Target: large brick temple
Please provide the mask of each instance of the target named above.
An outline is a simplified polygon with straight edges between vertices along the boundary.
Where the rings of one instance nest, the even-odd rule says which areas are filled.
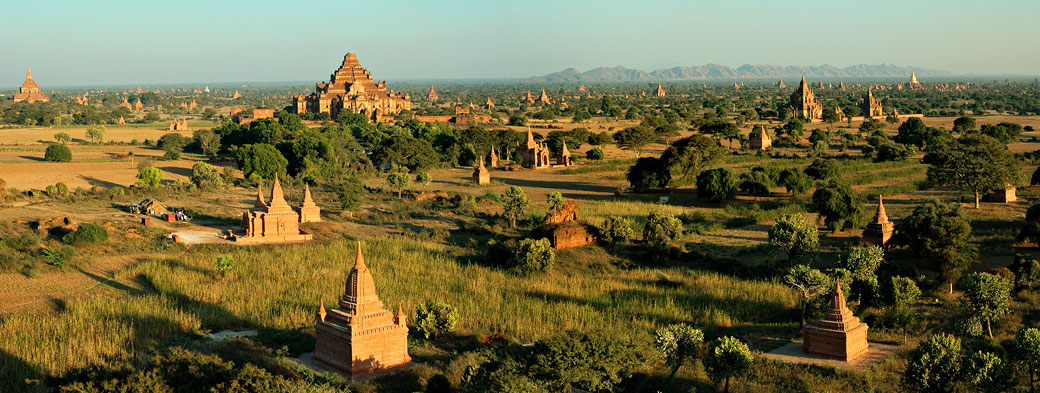
[[[852,361],[867,353],[868,349],[867,334],[868,328],[867,324],[861,322],[859,318],[854,316],[846,304],[846,300],[839,283],[838,283],[828,311],[825,313],[824,317],[815,323],[807,325],[804,329],[803,352],[846,361]]]
[[[372,276],[364,261],[361,245],[359,241],[356,261],[348,276],[345,291],[337,307],[326,312],[323,301],[316,316],[316,346],[314,358],[316,365],[355,377],[381,372],[408,365],[411,361],[407,348],[408,329],[406,325],[406,318],[399,304],[396,314],[388,311],[378,297]]]
[[[790,97],[790,107],[793,111],[796,118],[802,119],[808,121],[818,121],[822,119],[823,107],[817,100],[813,91],[809,86],[803,75],[798,88]]]
[[[410,94],[396,92],[387,89],[386,81],[374,82],[370,72],[359,64],[357,56],[354,52],[347,52],[340,67],[331,75],[328,83],[317,83],[315,92],[306,96],[298,94],[292,96],[292,108],[296,114],[309,113],[327,113],[334,118],[342,111],[349,111],[365,115],[372,121],[382,121],[384,116],[395,114],[411,108]]]
[[[13,97],[13,102],[21,102],[23,101],[28,103],[41,102],[49,102],[50,98],[45,94],[41,90],[34,80],[31,71],[31,67],[28,67],[25,81],[23,83]]]

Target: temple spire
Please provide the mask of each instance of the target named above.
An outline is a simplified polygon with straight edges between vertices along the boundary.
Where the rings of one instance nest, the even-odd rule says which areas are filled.
[[[278,175],[275,175],[274,182],[272,188],[272,193],[271,197],[270,206],[274,207],[277,206],[288,206],[288,205],[284,198],[284,194],[280,183]]]
[[[528,126],[527,130],[527,134],[526,145],[529,148],[533,148],[536,144],[533,134],[529,126]]]
[[[309,203],[313,204],[311,193],[309,188],[309,184],[305,184],[305,192],[303,202],[304,206],[305,205]]]
[[[266,203],[265,203],[262,191],[262,183],[258,183],[258,188],[257,199],[254,207],[259,208],[261,208],[266,207]],[[125,103],[125,99],[124,97],[124,101]]]
[[[27,71],[26,78],[27,80],[31,80],[33,79],[31,69],[31,65],[27,65]]]
[[[321,299],[318,314],[320,320],[324,322],[327,314],[326,309],[325,310],[323,299]]]
[[[888,222],[888,217],[885,209],[883,203],[883,197],[879,194],[879,203],[877,212],[875,216],[874,223],[883,223]]]
[[[357,270],[359,271],[363,269],[367,270],[367,266],[365,264],[362,252],[362,245],[359,239],[357,242],[357,253],[356,258],[355,265],[352,270]]]

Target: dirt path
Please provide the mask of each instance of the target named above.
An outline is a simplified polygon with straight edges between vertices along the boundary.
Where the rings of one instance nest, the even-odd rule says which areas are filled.
[[[4,299],[0,306],[0,315],[16,312],[32,311],[48,311],[58,309],[65,300],[86,294],[102,285],[109,285],[115,282],[114,277],[115,272],[159,256],[162,254],[142,253],[141,254],[123,255],[98,258],[88,268],[71,271],[40,274],[32,278],[21,274],[0,274],[0,299]]]

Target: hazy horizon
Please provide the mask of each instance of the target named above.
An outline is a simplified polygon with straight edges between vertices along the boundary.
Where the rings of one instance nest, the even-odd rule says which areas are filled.
[[[646,71],[677,66],[767,64],[799,66],[885,64],[942,70],[956,75],[995,76],[1030,76],[1040,74],[1040,29],[1030,18],[1040,13],[1040,3],[1018,0],[990,4],[962,1],[882,1],[868,7],[815,0],[792,2],[742,1],[715,3],[658,0],[643,2],[637,8],[626,2],[582,1],[560,4],[539,0],[517,4],[456,1],[424,2],[348,2],[300,1],[292,6],[269,0],[241,3],[190,0],[173,4],[144,4],[107,0],[90,3],[48,0],[7,4],[8,17],[0,27],[0,39],[7,55],[0,59],[0,86],[20,86],[28,63],[42,88],[113,85],[325,81],[347,51],[355,51],[376,80],[398,81],[520,79],[574,68],[580,71],[617,65]]]

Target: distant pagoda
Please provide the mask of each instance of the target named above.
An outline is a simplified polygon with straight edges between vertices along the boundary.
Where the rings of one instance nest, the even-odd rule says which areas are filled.
[[[49,102],[50,98],[45,94],[41,90],[34,80],[31,71],[31,65],[27,69],[26,79],[25,80],[13,97],[13,102],[25,102],[29,103],[40,102]]]

